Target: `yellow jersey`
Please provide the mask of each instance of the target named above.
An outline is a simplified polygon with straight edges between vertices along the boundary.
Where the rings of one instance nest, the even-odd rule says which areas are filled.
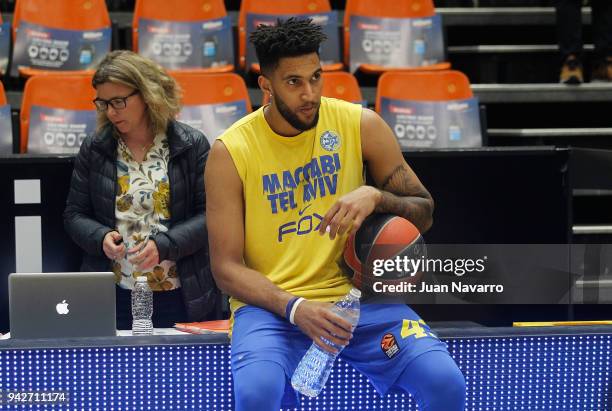
[[[318,301],[336,301],[351,289],[350,281],[341,271],[338,262],[342,257],[346,234],[331,240],[328,235],[321,236],[318,232],[323,217],[339,198],[364,184],[360,128],[362,106],[322,96],[317,126],[292,137],[284,137],[274,132],[265,119],[263,107],[236,122],[219,137],[229,151],[243,184],[245,241],[244,246],[244,261],[247,266],[260,272],[282,289],[294,295]],[[245,304],[233,298],[230,303],[232,313]]]

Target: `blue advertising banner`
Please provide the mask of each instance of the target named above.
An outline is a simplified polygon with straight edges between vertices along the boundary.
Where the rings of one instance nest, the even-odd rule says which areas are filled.
[[[394,132],[402,149],[407,148],[441,148],[474,147],[482,146],[482,140],[478,102],[477,98],[448,101],[433,101],[429,102],[400,100],[381,98],[381,115]]]
[[[332,11],[327,13],[291,15],[250,14],[247,14],[246,33],[247,31],[247,39],[253,31],[261,24],[266,25],[275,25],[278,18],[285,19],[290,17],[311,18],[315,24],[321,25],[324,32],[328,39],[321,44],[319,52],[322,65],[328,65],[340,62],[340,42],[338,32],[338,16],[336,11]],[[254,47],[247,42],[246,59],[246,67],[249,68],[252,64],[257,63],[257,59]]]
[[[2,23],[0,26],[0,74],[3,75],[7,72],[9,56],[10,51],[11,31],[11,27],[10,23]]]
[[[247,114],[246,101],[236,101],[236,102],[213,104],[202,105],[184,106],[177,119],[203,132],[211,145],[215,140],[219,136],[230,126],[235,122]]]
[[[154,60],[164,67],[170,69],[207,68],[230,65],[234,64],[232,29],[230,18],[226,18],[196,22],[177,22],[143,19],[139,19],[139,35],[138,40],[139,54]]]
[[[111,42],[111,28],[105,28],[97,30],[85,31],[54,29],[39,25],[22,22],[17,32],[13,54],[13,61],[11,67],[11,76],[19,76],[19,68],[23,67],[48,70],[80,70],[93,69],[110,50]]]
[[[11,112],[11,108],[8,104],[0,107],[0,154],[9,154],[13,153],[13,138],[12,133]]]
[[[29,127],[27,152],[34,154],[74,154],[78,153],[80,146],[87,135],[91,135],[95,131],[96,123],[96,110],[69,110],[49,108],[40,106],[32,106],[30,113],[30,122]]]
[[[350,23],[350,71],[355,72],[361,64],[370,64],[388,67],[416,67],[435,64],[444,61],[445,55],[443,35],[440,15],[436,15],[428,18],[375,18],[360,16],[351,16]]]

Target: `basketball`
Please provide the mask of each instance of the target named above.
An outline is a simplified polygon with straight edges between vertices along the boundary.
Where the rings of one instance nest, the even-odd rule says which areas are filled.
[[[407,219],[395,215],[375,213],[366,218],[357,232],[348,238],[344,250],[344,260],[343,269],[356,287],[366,294],[381,293],[381,285],[386,285],[385,290],[402,283],[419,283],[422,272],[413,272],[403,264],[398,267],[388,261],[404,263],[407,259],[420,259],[426,257],[426,248],[424,240],[417,228]]]

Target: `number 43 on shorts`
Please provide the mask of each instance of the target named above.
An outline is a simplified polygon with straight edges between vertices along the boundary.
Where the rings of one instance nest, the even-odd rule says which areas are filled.
[[[436,337],[436,335],[430,330],[428,325],[421,319],[417,320],[403,320],[403,323],[400,335],[402,339],[409,338],[407,337],[413,336],[417,339],[424,337]]]

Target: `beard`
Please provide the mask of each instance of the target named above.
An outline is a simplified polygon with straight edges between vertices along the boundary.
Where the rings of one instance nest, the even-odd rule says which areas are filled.
[[[295,113],[291,111],[289,107],[275,94],[273,94],[273,101],[282,117],[293,127],[298,130],[302,132],[311,129],[317,125],[319,117],[319,103],[316,107],[316,112],[314,117],[312,121],[308,123],[301,120],[299,118]]]

